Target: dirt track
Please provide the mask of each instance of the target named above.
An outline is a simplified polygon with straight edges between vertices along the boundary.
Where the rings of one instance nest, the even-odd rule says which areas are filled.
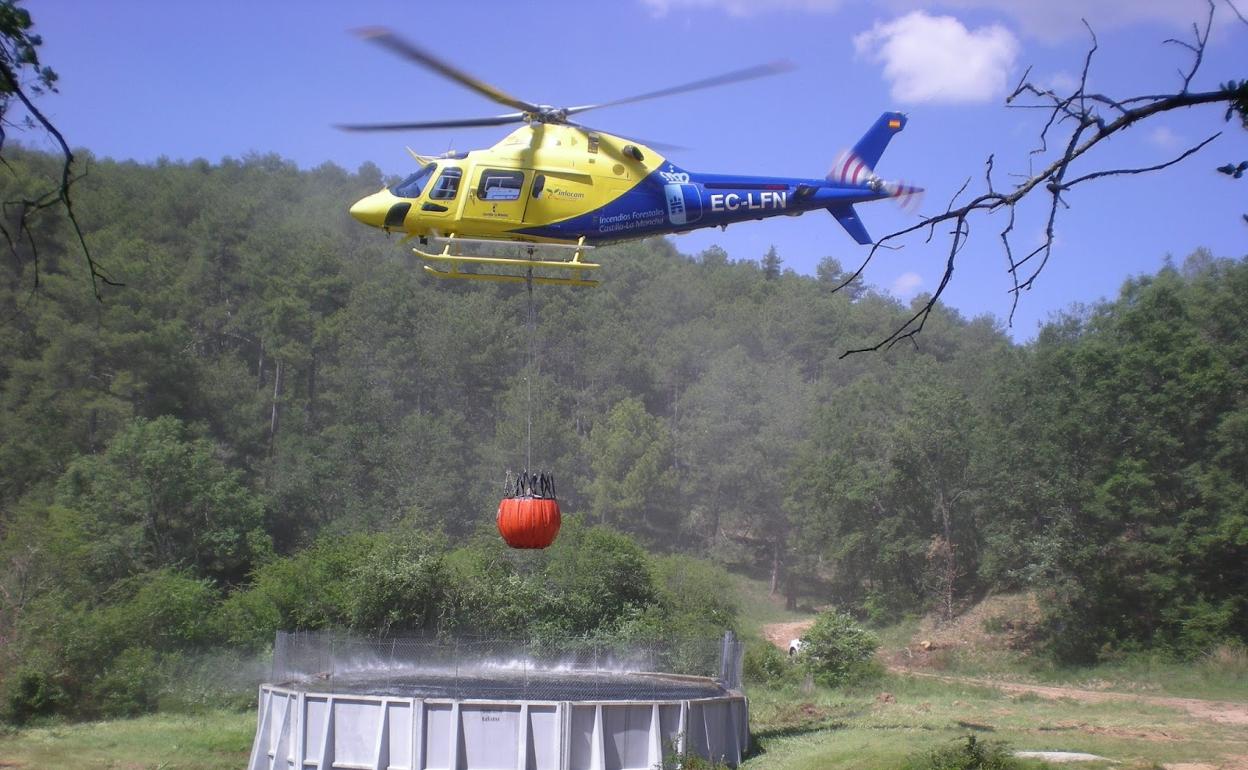
[[[1227,725],[1248,727],[1248,703],[1100,691],[1061,686],[1040,685],[947,675],[918,670],[914,668],[890,664],[888,669],[895,673],[931,678],[952,683],[994,688],[1011,693],[1031,693],[1048,698],[1069,698],[1076,701],[1091,703],[1118,701],[1145,703],[1184,711],[1193,717]],[[763,628],[763,634],[768,641],[787,652],[789,641],[800,637],[814,620],[767,624]]]
[[[1027,684],[969,677],[962,677],[919,671],[908,667],[889,666],[891,672],[935,679],[952,683],[994,688],[1011,693],[1031,693],[1048,698],[1069,698],[1076,701],[1089,703],[1110,702],[1135,702],[1172,708],[1185,711],[1191,716],[1227,725],[1248,727],[1248,703],[1244,703],[1090,690],[1069,687]]]
[[[763,626],[763,635],[767,640],[787,654],[790,641],[801,637],[804,632],[814,623],[813,619],[767,624]]]

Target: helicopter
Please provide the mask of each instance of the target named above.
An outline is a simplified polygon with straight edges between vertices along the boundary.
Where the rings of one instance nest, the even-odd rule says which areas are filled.
[[[818,209],[827,210],[859,245],[874,243],[853,206],[889,197],[912,202],[923,189],[878,177],[874,169],[893,135],[904,129],[908,118],[900,112],[884,112],[850,150],[839,155],[824,178],[797,178],[698,173],[684,169],[657,152],[668,146],[621,137],[569,120],[580,113],[778,74],[793,68],[781,60],[605,103],[560,107],[523,101],[465,72],[383,27],[360,30],[361,37],[515,111],[490,117],[398,123],[345,124],[338,127],[348,131],[404,131],[522,124],[491,148],[429,156],[407,150],[419,167],[405,179],[357,201],[348,210],[356,220],[389,233],[398,232],[426,247],[431,240],[441,244],[441,250],[413,249],[428,273],[438,278],[594,286],[599,282],[583,277],[601,265],[585,260],[586,251],[605,244],[783,215],[794,216]],[[520,244],[524,257],[467,255],[465,245]],[[492,271],[497,267],[523,268],[523,274]]]

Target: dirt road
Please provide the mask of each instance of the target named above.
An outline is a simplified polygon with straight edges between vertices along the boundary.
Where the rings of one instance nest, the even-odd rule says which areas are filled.
[[[1011,693],[1032,693],[1049,699],[1068,698],[1081,702],[1093,703],[1115,701],[1135,702],[1172,708],[1184,711],[1193,717],[1227,725],[1248,727],[1248,703],[1090,690],[1071,687],[1030,684],[969,677],[964,677],[935,673],[889,663],[888,669],[895,673],[936,679],[952,683],[994,688]],[[812,624],[813,620],[767,624],[763,628],[763,634],[767,640],[787,652],[790,640],[800,637]]]
[[[1027,684],[969,677],[960,677],[921,671],[906,667],[890,666],[889,670],[895,673],[935,679],[952,683],[994,688],[1011,693],[1032,693],[1049,699],[1067,698],[1080,702],[1092,703],[1111,702],[1135,702],[1172,708],[1184,711],[1195,718],[1204,719],[1222,724],[1248,727],[1248,703],[1088,690],[1070,687]]]
[[[765,639],[783,651],[787,654],[791,640],[800,638],[805,631],[815,622],[811,619],[767,624],[763,626],[763,634]]]

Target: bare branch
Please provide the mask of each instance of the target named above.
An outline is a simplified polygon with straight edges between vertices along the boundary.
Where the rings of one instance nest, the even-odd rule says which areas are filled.
[[[35,270],[34,285],[38,286],[38,258],[34,250],[34,238],[30,228],[31,216],[53,205],[60,204],[64,209],[87,262],[93,293],[98,301],[103,301],[100,284],[117,287],[125,285],[111,279],[91,253],[74,210],[71,189],[77,178],[72,175],[74,156],[71,149],[61,133],[34,104],[22,88],[17,76],[6,63],[0,61],[0,75],[10,92],[17,97],[28,112],[60,147],[63,159],[59,181],[56,187],[35,199],[23,199],[5,202],[5,206],[13,205],[19,208],[18,223],[17,227],[19,235],[25,234],[31,246]],[[20,264],[20,256],[16,250],[14,241],[6,231],[5,236],[11,251]]]
[[[1221,132],[1212,135],[1168,161],[1150,166],[1096,170],[1067,179],[1069,170],[1099,144],[1138,123],[1167,112],[1210,104],[1234,104],[1239,92],[1231,86],[1211,91],[1193,92],[1189,89],[1203,62],[1215,11],[1214,0],[1210,0],[1203,26],[1193,25],[1193,42],[1171,41],[1191,51],[1193,59],[1188,69],[1180,71],[1183,86],[1177,93],[1136,95],[1120,99],[1087,90],[1098,41],[1092,28],[1084,21],[1091,39],[1076,88],[1067,96],[1029,81],[1030,68],[1006,100],[1006,107],[1047,110],[1048,114],[1038,133],[1038,147],[1031,152],[1030,159],[1048,152],[1050,135],[1060,126],[1068,126],[1061,152],[1038,171],[1031,169],[1009,192],[996,190],[993,179],[997,159],[991,154],[985,163],[985,191],[960,206],[955,205],[970,183],[969,177],[951,200],[945,211],[884,236],[874,245],[858,269],[836,291],[861,275],[880,247],[889,247],[897,240],[926,228],[928,242],[932,241],[937,225],[953,224],[944,273],[936,290],[907,320],[875,345],[847,350],[843,355],[887,349],[903,339],[913,339],[921,330],[952,278],[957,257],[971,235],[969,218],[976,213],[991,214],[1002,209],[1008,210],[1008,221],[999,233],[1011,282],[1012,299],[1008,322],[1012,324],[1021,291],[1029,290],[1046,267],[1053,252],[1058,214],[1069,206],[1063,195],[1077,186],[1105,177],[1143,174],[1162,170],[1186,159],[1216,140]],[[1042,187],[1049,195],[1043,241],[1035,248],[1018,258],[1011,241],[1017,223],[1016,206],[1034,192]],[[1112,120],[1107,120],[1097,113],[1097,107],[1112,110]],[[1230,0],[1225,0],[1241,19],[1245,19]]]
[[[1093,172],[1089,173],[1063,184],[1062,189],[1068,189],[1077,184],[1094,179],[1110,176],[1121,175],[1132,175],[1157,171],[1176,164],[1197,152],[1222,135],[1221,130],[1208,137],[1198,144],[1186,150],[1181,154],[1171,160],[1151,166],[1127,169],[1116,169]]]
[[[1231,8],[1232,12],[1238,17],[1241,22],[1248,25],[1248,19],[1240,11],[1232,0],[1225,0],[1226,5]]]

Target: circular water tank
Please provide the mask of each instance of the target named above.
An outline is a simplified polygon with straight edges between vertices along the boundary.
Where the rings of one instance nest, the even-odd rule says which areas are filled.
[[[429,671],[374,679],[361,675],[260,685],[259,719],[248,770],[292,770],[342,768],[388,770],[650,770],[672,755],[687,753],[737,766],[749,746],[748,702],[741,693],[727,690],[710,678],[643,673],[526,671],[522,673]],[[520,697],[520,693],[541,693],[541,698]]]

